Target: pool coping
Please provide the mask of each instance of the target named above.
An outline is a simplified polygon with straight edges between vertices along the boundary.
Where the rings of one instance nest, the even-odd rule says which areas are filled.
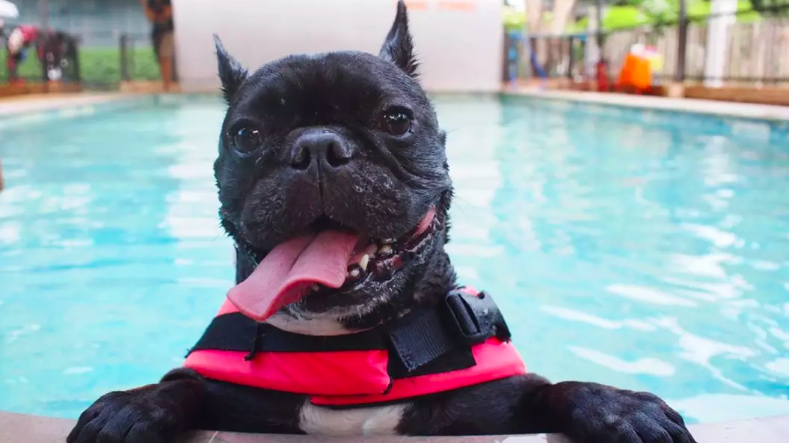
[[[789,416],[778,416],[724,423],[694,425],[688,426],[698,443],[786,443],[789,439]],[[0,411],[0,443],[46,443],[63,442],[74,424],[74,420],[13,413]],[[375,441],[381,443],[397,443],[414,442],[439,443],[569,443],[569,440],[559,435],[542,435],[503,436],[489,436],[412,438],[400,437],[350,437],[342,440],[348,442]],[[179,440],[179,443],[310,443],[326,441],[325,437],[312,436],[260,434],[244,434],[208,431],[190,433]]]
[[[11,128],[24,127],[30,124],[38,124],[55,119],[74,119],[111,111],[126,110],[159,103],[172,103],[195,102],[208,99],[217,99],[220,95],[204,94],[172,94],[150,93],[105,93],[101,94],[87,94],[83,96],[76,94],[64,94],[51,100],[45,96],[16,101],[10,100],[0,100],[0,131]]]
[[[64,94],[52,98],[44,96],[15,100],[7,99],[0,101],[0,131],[11,128],[22,127],[32,124],[42,123],[55,119],[70,119],[88,116],[103,112],[145,105],[155,102],[156,96],[152,94],[136,94],[104,93],[102,94]]]
[[[132,94],[105,93],[74,93],[72,94],[50,94],[30,96],[18,96],[11,98],[6,98],[0,99],[0,118],[7,117],[13,117],[25,114],[57,110],[66,108],[100,104],[133,96]]]
[[[517,96],[552,100],[556,101],[575,102],[631,108],[650,111],[658,110],[705,115],[727,118],[734,118],[780,122],[789,122],[789,107],[781,106],[683,98],[678,98],[643,96],[615,93],[585,92],[540,89],[521,87],[504,87],[500,93],[505,96]]]
[[[556,90],[544,90],[526,87],[505,87],[498,93],[503,96],[525,97],[557,101],[585,103],[646,110],[668,111],[734,118],[780,122],[789,122],[789,107],[785,106],[755,104],[683,98],[656,97],[614,93],[584,92]],[[120,102],[126,103],[177,100],[186,97],[218,97],[218,94],[195,94],[179,93],[171,94],[149,93],[114,93],[88,93],[47,95],[14,100],[10,99],[0,100],[0,119],[81,108]],[[452,94],[436,94],[439,96]]]

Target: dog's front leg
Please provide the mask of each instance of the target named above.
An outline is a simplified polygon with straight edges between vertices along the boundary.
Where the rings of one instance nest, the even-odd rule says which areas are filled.
[[[532,384],[525,393],[522,404],[526,427],[533,431],[546,426],[549,430],[562,432],[578,443],[602,443],[606,442],[629,443],[696,443],[687,429],[681,416],[658,397],[649,393],[624,390],[594,383],[568,382],[553,384],[545,382],[544,384]]]
[[[183,430],[192,428],[201,413],[206,392],[206,380],[193,371],[186,369],[178,369],[167,374],[160,383],[145,386],[127,391],[111,392],[101,397],[81,414],[77,424],[67,438],[67,443],[172,443]]]

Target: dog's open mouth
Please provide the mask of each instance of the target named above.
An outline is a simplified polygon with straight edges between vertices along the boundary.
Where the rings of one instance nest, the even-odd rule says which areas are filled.
[[[262,258],[253,273],[244,281],[228,292],[228,298],[243,314],[262,322],[284,306],[298,301],[310,294],[320,296],[322,292],[350,289],[371,279],[382,282],[388,280],[409,261],[422,252],[441,222],[435,215],[435,209],[431,208],[412,230],[399,239],[373,239],[328,223],[318,223],[311,232],[290,239],[278,245]]]

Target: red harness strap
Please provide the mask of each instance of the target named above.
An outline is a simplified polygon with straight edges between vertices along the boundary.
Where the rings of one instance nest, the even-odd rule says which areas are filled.
[[[465,348],[468,362],[441,364],[438,370],[424,371],[408,371],[404,374],[396,374],[391,359],[399,359],[403,352],[399,348],[394,354],[389,343],[361,338],[363,333],[337,337],[312,337],[286,333],[271,328],[262,333],[254,322],[238,313],[231,303],[225,302],[213,324],[228,324],[211,332],[211,327],[187,358],[185,364],[207,378],[260,388],[309,395],[313,403],[319,405],[359,405],[395,401],[453,390],[526,373],[526,369],[522,359],[509,340],[491,336]],[[224,345],[226,338],[240,334],[251,335],[250,344],[257,349],[259,336],[277,342],[276,335],[286,335],[288,339],[281,344],[269,345],[253,355],[246,351]],[[327,347],[320,346],[329,340],[345,342]],[[301,351],[319,346],[320,350]]]

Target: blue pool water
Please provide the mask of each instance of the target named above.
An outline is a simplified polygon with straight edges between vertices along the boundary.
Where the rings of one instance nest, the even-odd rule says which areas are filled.
[[[438,113],[449,134],[449,153],[457,194],[453,209],[453,240],[448,249],[464,282],[491,291],[506,312],[518,346],[531,369],[555,380],[584,379],[659,393],[692,421],[708,422],[789,413],[789,140],[766,136],[758,124],[744,123],[737,129],[709,118],[609,110],[489,97],[438,98]],[[0,409],[73,418],[102,393],[153,382],[181,360],[216,310],[233,279],[232,246],[219,230],[211,169],[223,107],[217,99],[195,99],[98,113],[89,117],[5,126],[0,132],[0,148],[8,189],[0,194]]]

